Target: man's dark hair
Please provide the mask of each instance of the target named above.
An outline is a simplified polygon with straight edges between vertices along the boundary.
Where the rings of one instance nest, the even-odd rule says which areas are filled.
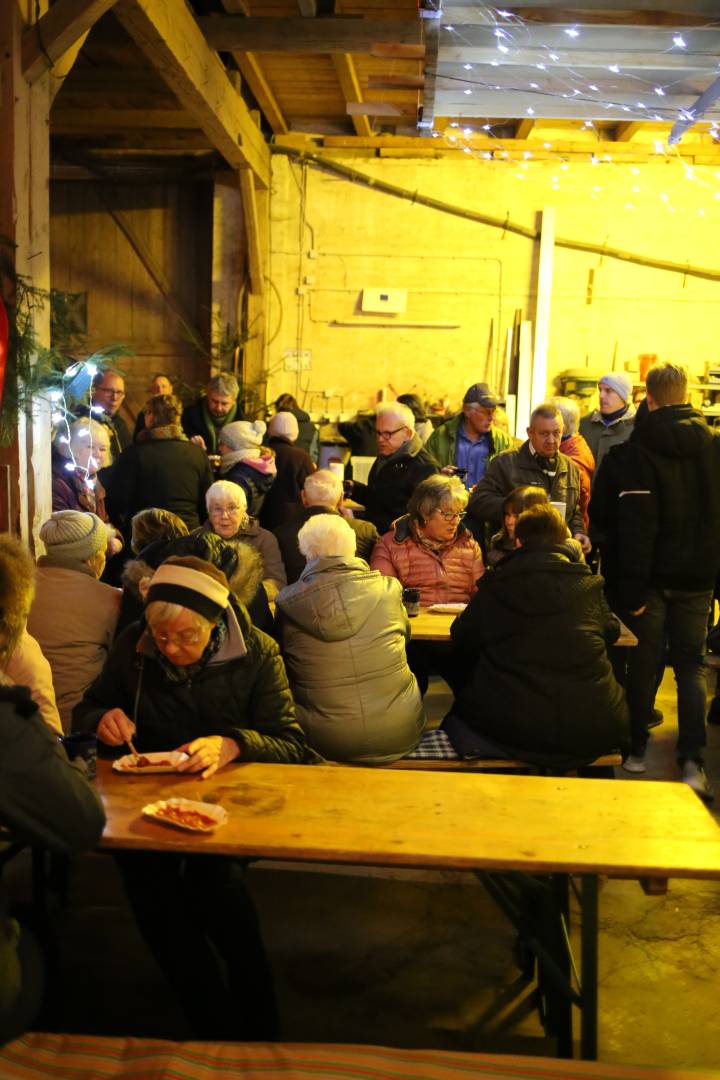
[[[528,508],[521,513],[516,524],[515,535],[522,547],[536,547],[561,545],[567,540],[568,534],[566,523],[556,509],[548,504],[538,504]]]
[[[668,405],[683,404],[687,398],[687,372],[682,366],[669,362],[663,362],[650,368],[646,377],[646,385],[647,391],[657,405],[663,407]]]

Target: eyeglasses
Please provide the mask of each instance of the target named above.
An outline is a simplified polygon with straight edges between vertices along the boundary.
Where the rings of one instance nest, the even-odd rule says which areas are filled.
[[[435,513],[438,513],[445,521],[449,522],[457,520],[459,523],[466,515],[466,511],[452,512],[444,511],[440,509],[436,509]]]
[[[96,397],[98,393],[100,393],[108,397],[117,398],[115,397],[123,398],[125,395],[125,390],[120,390],[106,389],[101,387],[97,387],[95,393]]]
[[[375,432],[377,439],[388,439],[399,432],[406,429],[404,425],[396,429],[389,431],[382,431],[377,428]]]
[[[216,516],[221,517],[226,516],[230,516],[235,513],[241,512],[245,509],[238,505],[228,505],[221,507],[211,507],[209,511],[210,516]]]
[[[154,640],[157,645],[162,647],[166,647],[171,644],[183,648],[192,647],[198,645],[202,640],[203,635],[200,632],[188,630],[176,636],[172,636],[156,633],[151,629]]]

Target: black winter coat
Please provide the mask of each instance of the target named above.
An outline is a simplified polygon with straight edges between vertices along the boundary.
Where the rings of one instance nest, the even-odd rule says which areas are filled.
[[[218,434],[225,425],[242,418],[242,413],[237,404],[233,406],[223,419],[221,424],[209,426],[203,407],[205,397],[204,395],[185,407],[182,414],[181,423],[184,432],[189,440],[198,435],[203,438],[208,453],[214,454],[218,452]]]
[[[240,760],[300,764],[306,757],[306,738],[295,718],[295,707],[276,641],[252,627],[246,611],[238,605],[228,611],[229,634],[218,652],[200,673],[188,682],[171,682],[156,658],[155,648],[143,622],[133,623],[116,640],[103,669],[73,711],[73,728],[85,731],[95,730],[104,712],[118,706],[137,724],[135,743],[140,752],[171,750],[201,736],[219,735],[234,739],[241,748]]]
[[[303,488],[305,479],[315,471],[315,465],[307,452],[299,448],[286,438],[277,436],[269,439],[268,445],[274,451],[277,474],[272,485],[266,494],[259,520],[262,527],[272,531],[279,525],[293,516],[301,506],[300,494]]]
[[[713,588],[720,563],[720,441],[699,412],[688,405],[672,405],[649,412],[642,422],[636,425],[629,442],[610,451],[598,474],[590,506],[591,528],[601,541],[601,550],[612,593],[621,610],[634,611],[643,605],[650,587],[702,592]]]
[[[275,480],[275,475],[265,474],[242,462],[238,462],[226,472],[221,473],[219,478],[236,484],[242,488],[245,494],[247,503],[247,512],[251,517],[258,518],[261,512],[265,499]]]
[[[472,728],[521,756],[523,751],[573,758],[585,762],[627,745],[628,715],[623,693],[613,676],[605,645],[615,642],[620,629],[604,598],[602,578],[592,574],[587,565],[573,562],[558,548],[521,548],[478,580],[478,591],[451,628],[452,641],[462,663],[471,666],[471,675],[459,695],[454,710]]]
[[[421,446],[419,438],[414,436],[406,453],[382,465],[382,458],[376,458],[368,476],[367,484],[355,483],[353,490],[353,498],[366,507],[366,519],[373,523],[381,535],[388,531],[395,520],[406,513],[408,500],[420,482],[439,471],[439,466],[430,453]]]
[[[111,495],[108,499],[108,509],[113,520],[121,526],[128,538],[132,515],[143,509],[154,507],[168,510],[182,518],[189,530],[197,528],[205,518],[205,493],[213,481],[213,474],[206,454],[196,446],[183,438],[148,438],[125,449],[113,469]]]

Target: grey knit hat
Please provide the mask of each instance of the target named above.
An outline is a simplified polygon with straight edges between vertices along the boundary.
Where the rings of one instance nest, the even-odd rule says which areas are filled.
[[[266,430],[266,424],[262,421],[235,421],[223,426],[218,433],[218,442],[226,446],[232,451],[239,451],[245,449],[257,449],[262,443],[262,439]]]
[[[275,436],[284,437],[293,442],[297,440],[299,433],[299,427],[297,419],[292,413],[285,411],[279,411],[269,421],[268,429],[270,437]]]
[[[40,529],[40,537],[49,554],[85,562],[97,553],[106,549],[108,540],[107,527],[99,517],[93,513],[71,510],[54,512]]]
[[[604,375],[598,380],[598,385],[604,385],[615,391],[622,400],[626,403],[631,400],[632,392],[632,379],[625,371],[615,371]]]

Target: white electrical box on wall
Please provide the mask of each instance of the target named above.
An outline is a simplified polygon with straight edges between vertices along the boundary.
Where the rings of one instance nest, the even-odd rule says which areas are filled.
[[[402,289],[365,288],[362,292],[361,301],[361,312],[377,314],[381,313],[402,314],[406,312],[407,306],[407,289]]]

